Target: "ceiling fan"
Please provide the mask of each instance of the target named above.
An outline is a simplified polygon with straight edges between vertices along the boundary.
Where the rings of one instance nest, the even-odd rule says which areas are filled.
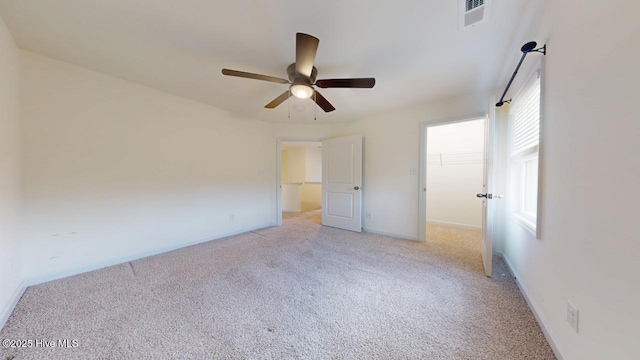
[[[375,84],[375,78],[355,78],[333,79],[324,79],[316,80],[317,74],[317,70],[314,65],[315,58],[319,42],[319,39],[310,35],[302,33],[296,33],[296,62],[287,67],[288,80],[275,77],[228,69],[222,69],[222,74],[232,76],[268,81],[283,84],[290,84],[289,89],[265,106],[265,108],[275,108],[286,100],[292,95],[302,99],[311,98],[326,112],[330,112],[336,109],[313,87],[326,88],[372,88]]]

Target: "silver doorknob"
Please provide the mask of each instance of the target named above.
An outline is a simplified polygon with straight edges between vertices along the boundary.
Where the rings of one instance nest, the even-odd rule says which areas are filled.
[[[501,195],[494,195],[489,193],[485,194],[479,193],[476,196],[479,198],[496,199],[500,199],[504,198],[504,195],[500,194]]]
[[[356,186],[355,185],[354,190],[359,190],[359,188],[360,187]]]

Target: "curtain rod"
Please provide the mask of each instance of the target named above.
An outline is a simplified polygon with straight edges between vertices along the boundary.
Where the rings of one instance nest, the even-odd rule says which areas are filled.
[[[504,100],[504,98],[520,68],[527,54],[531,52],[539,52],[546,56],[546,44],[542,47],[536,49],[537,44],[534,40],[525,44],[521,48],[522,56],[517,66],[506,87],[499,102],[496,103],[495,107],[501,107],[505,103],[510,103],[512,99]]]

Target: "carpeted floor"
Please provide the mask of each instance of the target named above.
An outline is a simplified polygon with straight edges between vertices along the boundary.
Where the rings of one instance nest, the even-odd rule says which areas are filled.
[[[28,288],[0,335],[0,339],[24,339],[39,340],[78,339],[76,348],[48,348],[0,349],[0,359],[260,359],[554,359],[552,352],[502,260],[494,259],[494,278],[486,278],[483,273],[476,232],[430,226],[427,244],[364,233],[355,233],[319,226],[319,211],[297,215],[286,215],[284,225],[218,240]]]

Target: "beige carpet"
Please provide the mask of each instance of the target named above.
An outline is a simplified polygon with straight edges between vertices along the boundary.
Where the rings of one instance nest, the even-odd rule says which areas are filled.
[[[474,234],[455,236],[455,230],[443,228],[431,229],[428,243],[411,242],[367,233],[360,234],[319,226],[319,212],[285,216],[285,225],[218,240],[28,288],[1,333],[0,338],[42,340],[77,339],[77,348],[46,348],[0,349],[0,359],[354,359],[554,359],[553,355],[530,311],[501,260],[495,259],[493,278],[485,278]]]

